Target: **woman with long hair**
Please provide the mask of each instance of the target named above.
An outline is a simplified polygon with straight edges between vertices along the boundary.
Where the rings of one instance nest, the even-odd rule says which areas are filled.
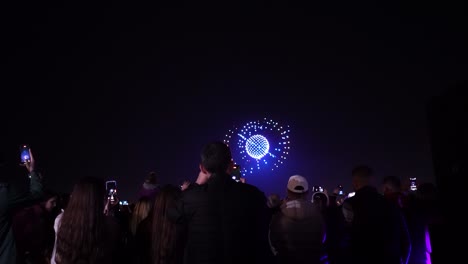
[[[135,205],[135,206],[131,215],[130,222],[130,231],[132,236],[135,236],[138,225],[145,219],[146,219],[150,212],[153,205],[151,200],[149,198],[143,197],[138,200],[138,201]]]
[[[105,185],[103,181],[97,178],[88,177],[83,179],[75,185],[66,209],[57,219],[56,241],[51,263],[64,264],[82,264],[112,263],[119,242],[120,231],[117,223],[110,217],[105,216],[104,209],[106,198]]]
[[[175,202],[181,196],[181,189],[171,185],[167,185],[162,188],[160,192],[156,197],[154,204],[152,213],[144,220],[138,226],[136,238],[137,242],[137,255],[141,264],[180,264],[183,260],[183,247],[185,241],[184,230],[181,226],[170,221],[167,217],[168,209],[175,206]]]

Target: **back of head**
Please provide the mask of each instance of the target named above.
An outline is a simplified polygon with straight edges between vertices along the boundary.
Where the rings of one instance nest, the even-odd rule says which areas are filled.
[[[144,183],[151,184],[157,184],[157,177],[156,172],[153,171],[149,173],[144,182]]]
[[[288,195],[288,199],[294,200],[299,199],[304,199],[308,193],[309,189],[309,187],[308,182],[306,178],[300,175],[293,175],[288,179],[287,188]]]
[[[357,190],[365,186],[371,185],[372,175],[373,177],[373,172],[371,168],[365,165],[361,165],[356,167],[352,170],[353,184],[354,189]]]
[[[329,203],[329,199],[328,195],[324,192],[314,192],[316,193],[312,194],[312,203],[316,204],[320,207],[319,208],[323,209],[327,207],[328,207]]]
[[[98,178],[92,177],[87,177],[81,179],[74,187],[69,199],[68,206],[71,209],[75,211],[88,211],[92,210],[103,209],[104,205],[104,199],[106,195],[105,184],[103,180]],[[99,211],[102,213],[103,211]]]
[[[154,205],[152,206],[153,210],[153,216],[159,216],[166,212],[166,208],[167,208],[175,204],[175,202],[180,196],[182,192],[179,188],[173,185],[169,184],[166,185],[162,187],[160,192],[154,201]]]
[[[146,218],[149,214],[153,205],[152,203],[153,203],[152,199],[150,199],[146,197],[141,197],[137,202],[134,207],[130,222],[130,231],[131,231],[133,235],[135,235],[139,223]]]
[[[401,181],[399,177],[395,176],[386,176],[383,180],[384,194],[397,193],[401,191]]]
[[[62,216],[57,236],[56,259],[57,263],[74,263],[80,260],[89,263],[97,263],[103,256],[103,245],[102,241],[103,237],[104,205],[106,193],[104,181],[97,178],[88,177],[81,180],[75,185],[71,194],[67,207]]]
[[[213,173],[224,173],[228,170],[230,165],[232,161],[232,156],[230,148],[222,141],[216,141],[208,144],[204,146],[201,152],[201,163],[208,172]]]

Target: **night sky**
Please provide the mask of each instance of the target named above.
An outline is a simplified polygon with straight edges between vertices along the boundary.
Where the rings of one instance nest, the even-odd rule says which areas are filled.
[[[419,181],[434,181],[427,125],[426,106],[431,97],[442,93],[454,81],[466,79],[466,34],[462,20],[463,8],[455,6],[395,4],[391,6],[333,2],[304,5],[284,5],[283,1],[266,1],[228,6],[192,3],[184,6],[146,6],[130,3],[88,7],[68,4],[53,6],[37,2],[25,7],[12,4],[4,9],[2,39],[3,45],[1,103],[1,150],[13,179],[24,179],[17,165],[20,144],[30,144],[46,180],[47,188],[67,192],[80,177],[92,175],[117,180],[121,197],[133,201],[148,171],[157,171],[163,183],[177,183],[184,179],[196,179],[200,149],[206,142],[221,139],[232,126],[267,117],[291,126],[291,150],[284,166],[272,173],[253,176],[246,179],[268,193],[284,194],[287,178],[294,174],[306,175],[311,185],[320,184],[329,189],[342,183],[349,192],[351,185],[350,171],[355,165],[366,164],[374,168],[377,176],[396,175],[402,178],[417,177]]]

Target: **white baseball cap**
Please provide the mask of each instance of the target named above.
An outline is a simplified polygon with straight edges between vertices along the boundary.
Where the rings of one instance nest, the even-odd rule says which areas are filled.
[[[302,176],[298,175],[294,175],[290,177],[288,181],[287,188],[290,191],[296,193],[304,193],[308,191],[308,182],[306,178]]]

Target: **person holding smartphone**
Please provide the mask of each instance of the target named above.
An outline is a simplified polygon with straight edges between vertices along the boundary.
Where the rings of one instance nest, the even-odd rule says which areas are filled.
[[[11,219],[12,219],[11,213],[16,209],[32,201],[40,198],[43,193],[43,187],[40,176],[35,169],[35,162],[30,148],[24,145],[21,153],[22,165],[26,168],[29,174],[30,182],[29,192],[23,193],[19,193],[14,190],[4,178],[7,175],[3,175],[6,170],[6,164],[0,164],[0,263],[16,263],[16,250],[14,237],[13,235]]]

